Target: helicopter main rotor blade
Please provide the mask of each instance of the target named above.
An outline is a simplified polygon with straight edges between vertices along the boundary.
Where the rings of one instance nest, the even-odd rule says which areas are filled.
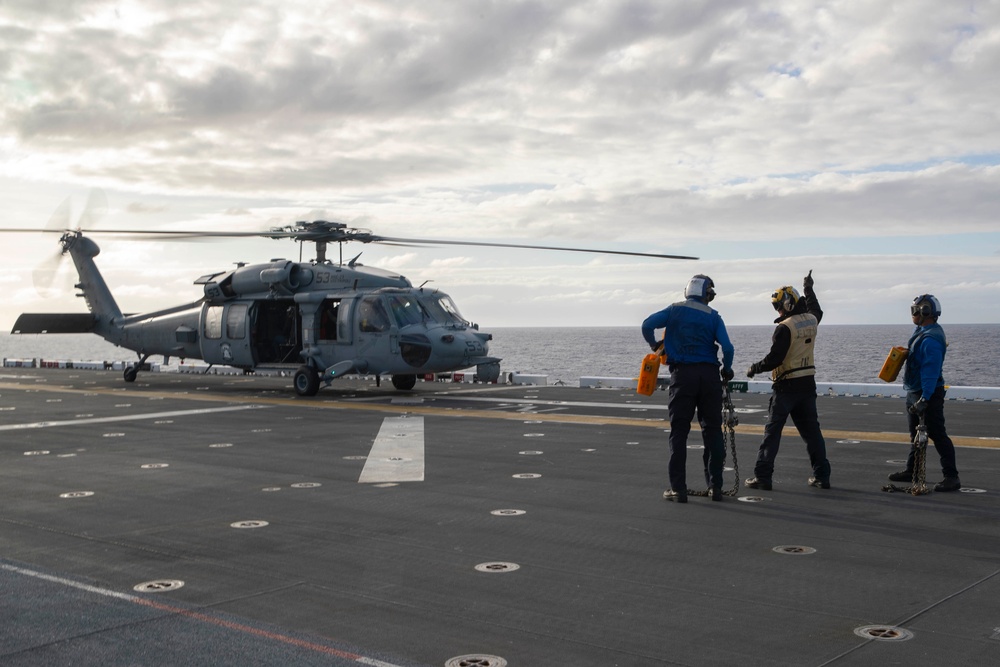
[[[667,259],[696,260],[700,258],[691,256],[623,251],[536,245],[463,241],[457,241],[426,239],[414,239],[376,236],[371,239],[375,242],[397,243],[404,244],[424,244],[468,246],[544,250],[634,256]]]
[[[69,230],[64,228],[56,229],[44,229],[12,228],[0,228],[0,233],[64,233]]]
[[[263,232],[247,231],[207,231],[108,229],[79,229],[83,233],[131,237],[154,238],[164,240],[182,240],[265,237],[265,238],[334,243],[383,243],[389,245],[444,245],[541,250],[642,257],[661,259],[698,260],[699,257],[668,254],[541,245],[411,238],[381,236],[357,230],[335,231],[329,233],[283,229],[275,229]],[[26,231],[30,230],[0,229],[0,231]]]
[[[270,233],[260,232],[214,231],[193,231],[159,230],[113,229],[80,229],[79,231],[85,234],[120,236],[149,237],[162,237],[168,239],[184,240],[202,238],[226,238],[257,237],[270,235]],[[294,237],[288,234],[289,239]]]

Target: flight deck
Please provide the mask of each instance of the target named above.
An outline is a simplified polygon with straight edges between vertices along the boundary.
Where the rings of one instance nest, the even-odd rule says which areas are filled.
[[[628,389],[418,382],[412,392],[345,377],[312,397],[297,397],[287,378],[144,373],[127,385],[116,371],[7,368],[0,370],[0,584],[3,618],[0,659],[4,665],[339,665],[482,667],[529,666],[988,664],[1000,654],[1000,401],[947,401],[945,412],[964,488],[960,492],[919,495],[883,491],[888,473],[902,468],[909,447],[902,399],[821,395],[817,402],[832,469],[831,490],[813,488],[804,444],[790,423],[784,433],[772,491],[746,490],[766,416],[768,395],[736,392],[736,459],[728,455],[724,489],[739,489],[719,502],[693,496],[685,506],[663,501],[668,454],[666,392],[643,397]],[[694,429],[689,440],[688,485],[697,490],[702,480],[700,434]],[[931,446],[926,475],[931,487],[942,476]]]

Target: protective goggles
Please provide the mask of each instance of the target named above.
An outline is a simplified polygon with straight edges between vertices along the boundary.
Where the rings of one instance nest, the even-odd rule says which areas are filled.
[[[917,305],[911,305],[911,316],[921,315],[926,317],[931,315],[931,308],[929,304],[924,303]]]

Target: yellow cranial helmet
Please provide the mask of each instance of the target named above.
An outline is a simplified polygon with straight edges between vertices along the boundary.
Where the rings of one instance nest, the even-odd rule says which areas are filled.
[[[772,293],[771,298],[772,306],[777,310],[782,310],[786,312],[790,312],[794,309],[800,298],[799,294],[795,288],[791,286],[784,286],[779,288]]]

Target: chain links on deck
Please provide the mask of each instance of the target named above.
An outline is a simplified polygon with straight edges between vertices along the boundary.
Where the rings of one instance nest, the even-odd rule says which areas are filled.
[[[729,383],[726,383],[726,389],[724,403],[725,412],[723,424],[732,455],[735,479],[733,488],[725,493],[725,495],[734,496],[738,495],[740,484],[736,448],[736,431],[735,429],[739,422],[734,405],[731,398],[731,392]]]
[[[733,461],[735,479],[733,488],[722,492],[727,496],[738,496],[740,485],[736,448],[736,433],[735,428],[739,422],[731,396],[731,390],[728,381],[725,385],[723,424],[724,438],[728,442]],[[709,491],[699,491],[689,490],[687,495],[704,497],[709,495]],[[706,467],[706,480],[709,485],[708,472]]]
[[[881,487],[884,492],[900,492],[909,493],[915,496],[929,493],[930,489],[926,486],[926,450],[928,442],[927,430],[924,419],[924,415],[921,414],[913,441],[914,451],[914,464],[912,486],[902,487],[891,484]]]

